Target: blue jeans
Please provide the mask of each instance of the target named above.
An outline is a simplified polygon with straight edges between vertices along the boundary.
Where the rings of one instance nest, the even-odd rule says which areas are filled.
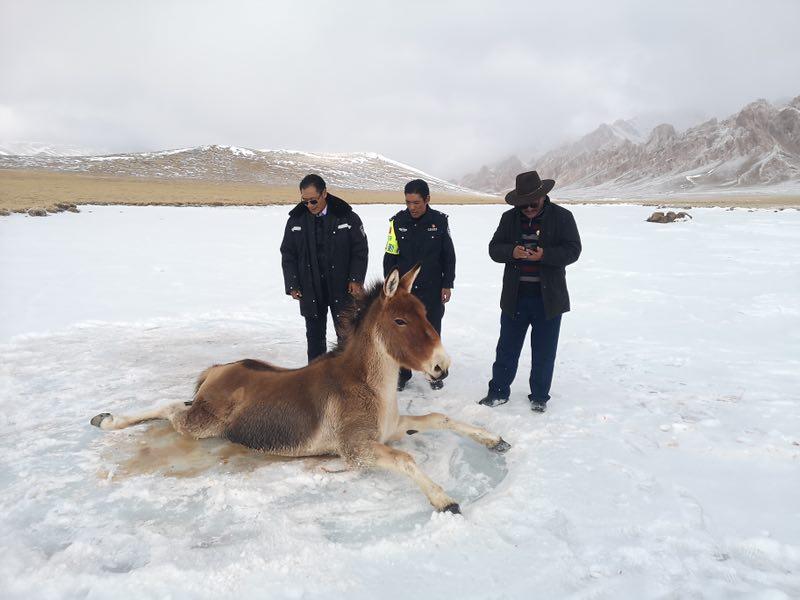
[[[489,383],[489,394],[495,397],[508,398],[510,394],[510,387],[516,375],[520,355],[529,325],[532,329],[531,334],[532,366],[529,382],[531,393],[529,399],[542,402],[549,400],[560,329],[561,315],[551,319],[546,319],[543,301],[540,293],[533,295],[520,295],[517,302],[516,313],[513,317],[503,312],[501,316],[501,329],[496,351],[496,358],[492,370],[492,379]]]

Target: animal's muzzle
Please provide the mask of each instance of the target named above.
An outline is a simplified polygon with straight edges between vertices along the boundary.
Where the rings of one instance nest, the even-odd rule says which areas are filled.
[[[439,365],[435,365],[433,370],[433,374],[431,377],[431,381],[439,381],[445,379],[449,373],[449,369],[445,368],[444,369]]]
[[[423,370],[430,381],[440,381],[447,377],[451,362],[449,356],[440,343],[433,353]]]

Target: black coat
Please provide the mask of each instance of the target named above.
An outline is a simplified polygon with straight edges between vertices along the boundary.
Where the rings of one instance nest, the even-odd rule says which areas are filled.
[[[427,305],[441,304],[441,288],[453,288],[455,276],[455,251],[449,229],[448,215],[428,207],[425,213],[418,219],[412,218],[408,209],[398,212],[390,221],[390,232],[383,263],[385,277],[396,266],[402,276],[418,262],[423,266],[411,291]],[[393,230],[397,247],[391,248]]]
[[[281,245],[282,265],[286,295],[294,288],[303,293],[299,303],[302,316],[315,317],[319,315],[318,308],[321,298],[320,278],[314,233],[314,218],[325,218],[326,247],[328,258],[328,270],[326,277],[330,304],[335,310],[343,308],[348,302],[348,282],[355,282],[363,285],[367,271],[368,251],[367,239],[360,218],[346,201],[327,193],[327,213],[325,217],[315,217],[301,202],[290,211]]]
[[[582,248],[579,234],[572,212],[553,203],[547,198],[542,216],[538,245],[543,249],[543,256],[539,263],[542,295],[547,318],[552,318],[570,310],[570,303],[565,274],[565,266],[578,261]],[[503,213],[498,227],[489,245],[489,254],[493,261],[505,264],[501,302],[501,309],[512,317],[516,311],[520,275],[519,264],[523,261],[512,258],[513,247],[521,243],[521,211],[516,207]]]

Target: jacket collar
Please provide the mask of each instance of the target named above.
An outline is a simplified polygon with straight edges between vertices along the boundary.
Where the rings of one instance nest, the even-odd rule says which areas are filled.
[[[341,218],[347,217],[353,210],[351,206],[345,201],[330,193],[327,193],[327,203],[328,213],[336,217]],[[308,213],[308,209],[300,202],[295,207],[290,210],[289,215],[292,217],[301,217],[304,213]]]
[[[424,222],[428,220],[432,217],[432,209],[429,204],[424,214],[417,219],[412,218],[410,211],[407,208],[401,212],[404,218],[408,222],[415,222],[419,223]]]

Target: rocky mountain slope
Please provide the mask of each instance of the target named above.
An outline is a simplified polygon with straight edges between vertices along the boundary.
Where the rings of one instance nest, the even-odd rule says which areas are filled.
[[[558,180],[558,195],[562,197],[609,195],[620,196],[649,194],[771,191],[800,193],[800,95],[784,106],[775,106],[762,99],[749,104],[736,114],[723,120],[712,119],[680,133],[670,124],[657,125],[645,138],[627,122],[618,121],[612,125],[602,125],[576,142],[559,147],[525,164],[518,160],[519,165],[537,169],[541,175]],[[495,192],[513,188],[514,176],[497,168],[483,167],[479,172],[463,179],[476,189]]]
[[[434,191],[473,195],[474,190],[432,176],[412,167],[375,153],[351,153],[329,154],[282,150],[260,150],[218,145],[207,145],[198,147],[165,151],[97,156],[81,156],[40,154],[30,155],[0,155],[0,169],[39,169],[107,176],[127,176],[153,178],[176,178],[271,185],[296,185],[305,174],[313,172],[320,173],[331,187],[374,190],[401,190],[410,179],[424,178]]]
[[[510,156],[505,160],[490,166],[485,165],[477,172],[464,176],[458,183],[469,188],[489,193],[498,194],[513,188],[516,175],[528,169],[528,165],[524,163],[516,156]]]

